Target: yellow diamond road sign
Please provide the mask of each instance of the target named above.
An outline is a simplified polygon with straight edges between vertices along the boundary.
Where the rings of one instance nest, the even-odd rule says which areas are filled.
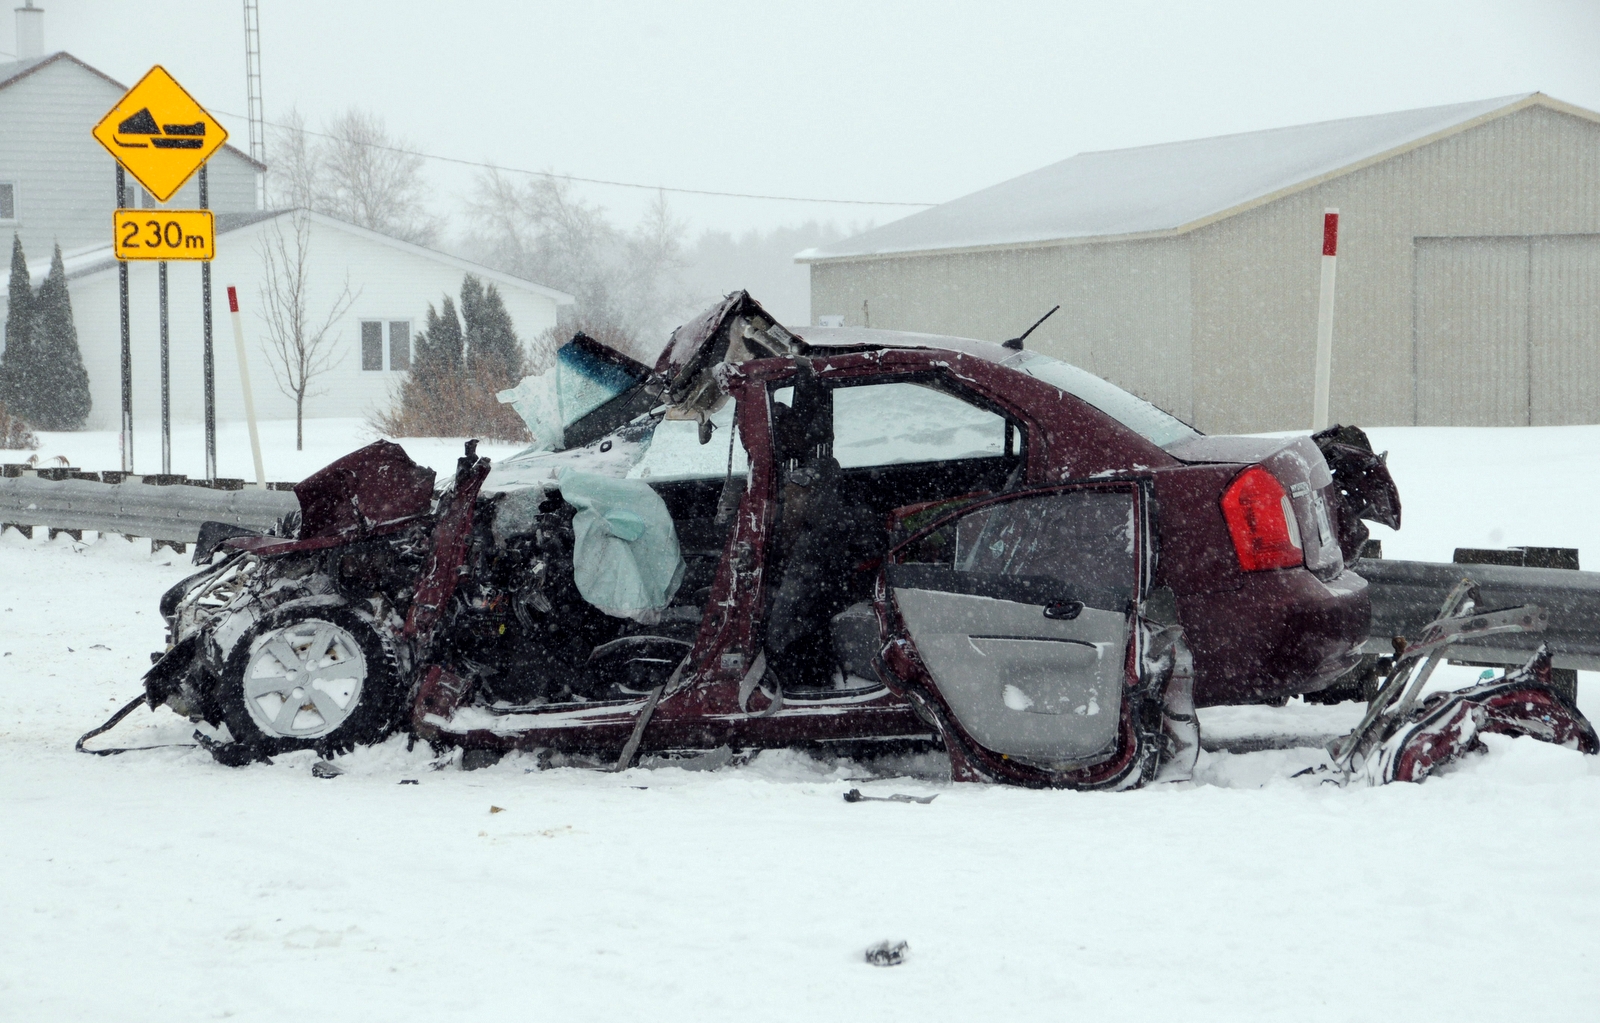
[[[167,202],[189,178],[228,138],[226,131],[159,64],[150,70],[93,129],[93,135],[157,201]]]

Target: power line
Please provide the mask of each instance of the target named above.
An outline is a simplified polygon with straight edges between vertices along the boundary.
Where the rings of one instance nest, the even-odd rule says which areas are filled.
[[[591,184],[681,194],[777,201],[849,205],[929,207],[939,204],[925,202],[879,201],[773,195],[686,188],[586,177],[568,174],[504,166],[429,153],[404,148],[348,139],[326,133],[269,122],[262,122],[273,127],[364,146],[416,157],[470,167]],[[217,113],[238,118],[246,116],[218,109]]]

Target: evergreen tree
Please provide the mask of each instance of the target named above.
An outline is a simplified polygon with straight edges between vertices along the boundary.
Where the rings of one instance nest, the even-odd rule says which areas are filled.
[[[467,274],[462,285],[462,314],[465,324],[468,369],[475,378],[490,382],[497,387],[511,387],[527,373],[526,356],[496,285],[491,283],[485,288],[477,277]]]
[[[0,360],[0,405],[7,407],[11,414],[24,419],[30,419],[31,401],[36,389],[33,379],[33,297],[25,257],[19,236],[14,235],[9,288],[9,301],[6,322],[6,346]]]
[[[56,245],[50,270],[33,301],[32,345],[36,378],[34,414],[30,419],[36,426],[48,430],[78,430],[83,427],[91,408],[91,396],[74,323],[61,249]]]
[[[464,276],[461,288],[460,312],[463,323],[463,336],[467,368],[475,374],[478,368],[478,337],[483,301],[483,286],[478,278],[469,273]]]
[[[469,436],[517,441],[529,440],[528,430],[512,408],[497,401],[496,392],[515,385],[526,372],[527,360],[500,294],[492,284],[486,290],[481,281],[469,274],[463,280],[459,319],[454,299],[445,294],[440,311],[429,306],[425,329],[416,335],[411,369],[394,396],[395,406],[373,418],[374,425],[391,436]]]
[[[454,379],[460,376],[464,363],[464,337],[452,297],[445,295],[442,302],[442,312],[429,305],[425,330],[416,336],[412,375],[424,387],[431,390],[433,382]]]

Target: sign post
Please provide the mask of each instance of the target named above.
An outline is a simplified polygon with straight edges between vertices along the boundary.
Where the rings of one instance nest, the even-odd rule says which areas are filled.
[[[168,260],[209,260],[214,257],[215,243],[214,218],[209,210],[153,210],[117,209],[113,216],[114,252],[121,262],[121,282],[125,288],[128,261],[154,260],[158,262],[161,416],[161,472],[171,474],[170,391]],[[131,412],[128,405],[129,393],[124,394],[125,419]],[[131,432],[131,422],[126,422],[123,429]],[[131,471],[131,466],[124,465],[124,471]]]
[[[214,393],[211,330],[210,261],[215,255],[214,219],[208,208],[206,160],[227,141],[227,132],[158,64],[130,89],[93,129],[92,134],[117,160],[117,209],[114,215],[113,249],[119,261],[121,324],[122,471],[130,473],[134,470],[128,278],[129,260],[156,260],[159,264],[162,425],[162,471],[171,470],[169,346],[166,261],[180,259],[202,260],[202,281],[207,478],[216,478]],[[125,175],[130,174],[160,203],[168,202],[198,170],[200,210],[141,210],[129,208]]]
[[[133,456],[131,366],[131,341],[129,319],[129,270],[126,262],[119,262],[120,339],[121,415],[119,441],[121,452],[121,472],[132,473],[134,467]],[[126,205],[126,174],[120,162],[116,169],[117,204],[119,208]]]
[[[205,478],[213,481],[217,478],[214,367],[213,339],[211,263],[207,261],[201,264],[202,288],[203,350],[203,391],[205,431]],[[200,206],[209,216],[208,203],[208,181],[206,168],[202,166],[199,172],[198,189]]]
[[[1324,217],[1323,241],[1314,386],[1313,432],[1321,431],[1329,427],[1330,407],[1332,339],[1339,212],[1337,208],[1327,208]]]
[[[170,395],[169,327],[168,308],[168,264],[166,260],[160,260],[158,266],[161,415],[161,471],[163,475],[171,474]]]

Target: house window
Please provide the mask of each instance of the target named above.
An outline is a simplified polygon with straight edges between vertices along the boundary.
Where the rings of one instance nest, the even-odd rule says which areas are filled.
[[[403,372],[409,370],[411,362],[411,338],[410,321],[392,321],[364,320],[361,324],[361,367],[363,371],[382,371]],[[385,330],[387,326],[389,344],[385,345]]]
[[[16,185],[11,182],[0,182],[0,222],[15,222],[17,218],[16,213]]]
[[[363,371],[383,371],[382,323],[378,321],[361,321],[361,355]]]
[[[411,338],[409,321],[389,321],[389,339],[390,371],[409,371],[411,360]]]

